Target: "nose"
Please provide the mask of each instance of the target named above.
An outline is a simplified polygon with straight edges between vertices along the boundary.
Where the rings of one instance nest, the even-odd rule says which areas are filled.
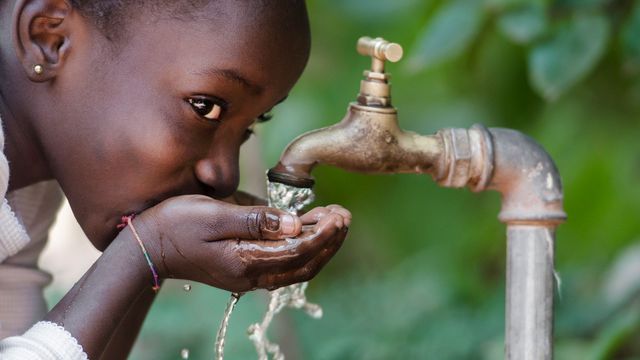
[[[226,150],[218,148],[218,150],[213,149],[207,156],[196,162],[195,167],[195,173],[197,180],[206,187],[205,194],[216,198],[224,198],[233,194],[237,189],[239,185],[239,149],[231,150]]]

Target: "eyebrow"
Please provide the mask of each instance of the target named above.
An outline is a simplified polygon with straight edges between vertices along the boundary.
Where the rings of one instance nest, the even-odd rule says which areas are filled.
[[[258,94],[262,93],[265,90],[262,86],[251,81],[244,76],[238,71],[234,69],[226,69],[210,68],[203,71],[195,72],[196,75],[213,76],[213,77],[224,78],[231,81],[236,83],[246,88],[252,92]]]

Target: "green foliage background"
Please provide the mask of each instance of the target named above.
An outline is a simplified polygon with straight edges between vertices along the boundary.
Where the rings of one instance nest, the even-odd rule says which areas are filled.
[[[475,123],[516,129],[535,137],[555,159],[563,177],[568,221],[558,229],[556,267],[562,279],[561,295],[556,298],[556,359],[640,359],[640,306],[637,298],[640,273],[629,273],[627,290],[614,294],[607,290],[611,267],[640,236],[640,1],[588,0],[315,0],[308,2],[314,41],[309,66],[287,101],[276,109],[273,121],[258,129],[266,165],[274,164],[285,145],[301,132],[338,122],[357,92],[362,72],[370,63],[354,51],[358,36],[381,36],[405,46],[405,60],[387,67],[393,75],[393,94],[402,127],[428,135],[443,127],[468,127]],[[324,306],[325,318],[315,321],[298,312],[287,312],[271,335],[282,342],[293,359],[500,359],[503,351],[505,227],[497,221],[499,195],[439,188],[425,175],[364,176],[322,166],[316,170],[318,204],[340,203],[354,212],[352,231],[341,252],[311,284],[308,297]],[[192,360],[213,358],[213,337],[227,298],[225,292],[196,285],[187,297],[178,283],[171,283],[151,312],[133,359],[178,359],[181,347],[190,348]],[[266,306],[263,292],[243,297],[232,320],[227,349],[227,359],[255,358],[252,345],[245,337],[246,326],[260,317]]]

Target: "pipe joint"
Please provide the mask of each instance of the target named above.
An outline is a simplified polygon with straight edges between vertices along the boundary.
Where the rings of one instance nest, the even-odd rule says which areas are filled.
[[[511,224],[537,224],[541,223],[556,224],[564,221],[566,217],[562,204],[563,200],[562,186],[559,173],[553,161],[544,149],[530,137],[516,131],[497,128],[488,129],[481,125],[475,125],[469,129],[452,128],[444,129],[438,132],[443,144],[443,151],[434,174],[436,180],[441,186],[457,188],[469,186],[472,191],[482,191],[488,189],[499,191],[503,197],[502,208],[498,218],[503,222]]]
[[[435,177],[437,182],[443,186],[457,188],[468,186],[474,191],[478,192],[486,189],[493,171],[493,146],[490,133],[483,125],[475,125],[469,129],[449,128],[440,130],[437,134],[442,138],[443,150]]]
[[[502,206],[499,218],[502,222],[509,224],[531,224],[556,225],[566,220],[566,214],[563,209],[563,191],[560,175],[555,164],[547,152],[533,139],[519,132],[510,129],[492,128],[491,131],[495,156],[494,165],[494,173],[488,188],[501,192],[503,197]]]

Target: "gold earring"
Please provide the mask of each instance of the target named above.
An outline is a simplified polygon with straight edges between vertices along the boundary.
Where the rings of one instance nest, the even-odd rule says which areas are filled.
[[[41,75],[44,71],[44,69],[42,65],[38,64],[37,64],[33,66],[33,71],[36,73],[34,74]]]

